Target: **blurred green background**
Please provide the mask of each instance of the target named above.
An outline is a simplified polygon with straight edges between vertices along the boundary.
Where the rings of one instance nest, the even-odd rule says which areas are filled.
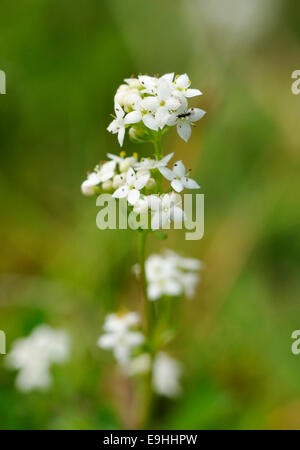
[[[34,326],[45,322],[56,328],[66,329],[72,337],[72,357],[68,363],[53,368],[54,382],[49,392],[21,394],[14,387],[15,373],[6,369],[0,354],[0,428],[5,429],[82,429],[135,427],[137,413],[129,383],[118,374],[111,354],[95,347],[105,314],[123,304],[136,310],[139,300],[139,290],[130,268],[136,261],[135,234],[131,232],[99,231],[95,223],[97,209],[94,200],[81,196],[80,185],[89,170],[109,152],[120,152],[116,137],[106,132],[113,106],[113,95],[124,77],[139,73],[188,73],[195,88],[200,88],[205,94],[193,101],[208,113],[194,130],[188,145],[181,141],[172,129],[164,139],[164,152],[174,151],[191,168],[205,195],[205,235],[201,241],[185,241],[183,232],[172,231],[167,242],[150,239],[149,253],[168,247],[186,256],[199,257],[206,264],[195,300],[182,304],[182,324],[179,336],[172,346],[172,354],[185,363],[183,395],[176,401],[162,401],[154,427],[183,429],[300,428],[300,357],[291,353],[291,332],[300,328],[300,219],[299,196],[300,141],[299,124],[300,97],[291,93],[291,72],[299,68],[300,34],[300,3],[296,0],[139,0],[20,0],[16,2],[2,0],[0,8],[0,67],[7,75],[7,95],[0,95],[0,137],[1,159],[0,182],[1,217],[0,302],[0,328],[6,331],[8,352],[15,338],[28,335]],[[129,153],[150,154],[150,145],[135,146],[126,138],[124,148]]]

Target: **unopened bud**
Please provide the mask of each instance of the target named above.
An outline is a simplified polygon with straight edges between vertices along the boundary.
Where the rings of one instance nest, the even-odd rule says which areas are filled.
[[[104,191],[108,191],[112,190],[113,186],[113,182],[110,180],[108,180],[102,183],[102,190]]]

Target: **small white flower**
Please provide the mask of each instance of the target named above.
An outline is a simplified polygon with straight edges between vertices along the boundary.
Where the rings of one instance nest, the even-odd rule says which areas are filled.
[[[101,182],[104,182],[111,179],[114,175],[116,166],[116,162],[114,161],[108,161],[99,166],[99,168],[97,165],[97,173],[99,173],[101,180]]]
[[[88,175],[86,180],[82,183],[81,188],[83,194],[87,196],[91,196],[95,194],[96,188],[101,182],[105,182],[109,180],[113,177],[115,172],[116,162],[114,161],[108,161],[101,165],[96,167],[94,171]]]
[[[153,388],[156,393],[160,395],[172,398],[178,396],[181,392],[181,387],[179,381],[180,377],[182,373],[182,367],[180,363],[163,352],[159,352],[156,356],[153,365]]]
[[[175,112],[170,115],[166,125],[171,126],[177,125],[177,131],[180,137],[186,142],[187,142],[191,135],[191,127],[194,123],[202,118],[206,113],[204,110],[197,108],[190,108],[189,110],[183,101],[183,106],[181,107]]]
[[[202,92],[198,89],[190,89],[191,82],[187,74],[182,74],[184,75],[177,75],[173,83],[173,87],[176,92],[177,95],[182,96],[189,98],[197,96],[202,95]]]
[[[127,85],[123,84],[118,89],[115,95],[114,100],[115,104],[119,104],[120,106],[124,108],[124,110],[128,112],[128,111],[138,108],[141,98],[138,89],[126,84]]]
[[[149,175],[145,175],[138,177],[133,169],[129,168],[126,175],[126,181],[124,185],[119,188],[113,193],[113,197],[118,198],[127,198],[128,202],[133,205],[137,202],[140,196],[140,190],[144,188],[149,178]]]
[[[169,86],[172,86],[172,81],[174,77],[174,73],[169,73],[157,78],[159,77],[153,77],[146,75],[139,75],[138,80],[139,78],[139,81],[142,86],[142,93],[145,93],[153,95],[157,95],[159,86],[159,83],[163,80],[167,82]]]
[[[177,161],[173,166],[173,170],[167,169],[169,168],[163,167],[159,168],[160,173],[168,180],[171,181],[171,185],[173,189],[177,192],[181,192],[185,188],[192,189],[196,189],[201,188],[196,181],[190,178],[188,178],[188,174],[182,161]]]
[[[16,380],[16,385],[20,391],[29,391],[33,389],[45,389],[51,384],[52,380],[49,370],[52,363],[61,363],[67,360],[69,356],[70,346],[69,337],[65,332],[53,329],[47,325],[39,325],[27,338],[18,339],[13,345],[12,349],[6,358],[6,363],[8,367],[19,370]]]
[[[157,126],[162,129],[168,121],[171,111],[176,111],[180,107],[182,103],[180,99],[173,95],[171,85],[165,79],[160,78],[157,83],[156,96],[148,96],[143,99],[140,104],[141,110],[145,110],[150,114],[154,115]]]
[[[155,195],[148,196],[149,205],[152,212],[151,215],[151,226],[152,230],[156,230],[160,228],[169,227],[171,221],[175,222],[181,222],[184,217],[184,213],[181,207],[181,197],[173,192],[159,196]]]
[[[145,268],[146,272],[148,296],[149,300],[156,300],[163,296],[179,296],[183,294],[187,297],[193,297],[195,293],[196,287],[199,281],[199,276],[198,272],[202,267],[202,262],[194,258],[185,258],[170,250],[166,250],[162,255],[152,255],[147,258]]]
[[[145,269],[146,273],[147,283],[147,292],[149,300],[154,301],[156,300],[164,295],[169,296],[179,296],[182,292],[182,285],[179,277],[180,273],[176,269],[172,261],[159,255],[151,255],[146,261]]]
[[[140,319],[138,313],[131,312],[124,315],[110,314],[106,317],[103,328],[105,332],[97,341],[98,346],[105,349],[112,349],[115,357],[120,365],[127,365],[131,356],[131,350],[143,344],[144,340],[144,335],[139,331],[132,330],[132,328],[140,324]]]
[[[123,144],[125,133],[125,129],[126,125],[137,123],[141,120],[141,113],[138,111],[132,111],[125,115],[125,113],[121,106],[117,102],[115,105],[115,111],[116,117],[110,124],[106,129],[113,134],[118,134],[118,140],[121,147]]]
[[[170,153],[159,160],[155,159],[146,158],[142,158],[140,162],[138,162],[133,166],[136,168],[144,169],[145,170],[149,170],[158,169],[166,166],[174,155],[174,153]]]
[[[95,187],[101,183],[101,177],[99,173],[91,172],[93,173],[88,174],[88,176],[86,180],[81,184],[81,189],[82,193],[86,196],[92,196],[95,194],[96,190]]]

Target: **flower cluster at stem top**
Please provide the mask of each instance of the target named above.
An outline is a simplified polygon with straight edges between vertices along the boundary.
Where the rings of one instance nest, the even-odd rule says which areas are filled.
[[[176,126],[178,134],[183,140],[187,142],[191,134],[191,126],[205,115],[205,111],[199,108],[189,108],[188,99],[202,94],[200,90],[190,88],[191,82],[187,74],[177,75],[174,78],[174,73],[169,73],[159,77],[154,77],[146,75],[140,75],[136,78],[129,78],[124,80],[126,84],[123,84],[118,88],[114,98],[114,106],[115,114],[114,119],[106,129],[110,132],[118,135],[118,140],[121,147],[123,144],[126,128],[130,128],[129,135],[132,139],[138,141],[147,137],[151,140],[152,132],[157,132],[168,127]]]

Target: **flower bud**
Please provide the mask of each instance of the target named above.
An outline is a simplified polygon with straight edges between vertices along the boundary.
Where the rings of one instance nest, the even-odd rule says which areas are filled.
[[[139,124],[134,124],[134,125],[130,127],[128,134],[131,141],[135,143],[141,143],[145,142],[152,141],[157,133],[157,132],[153,131],[148,128],[141,122],[137,123]]]
[[[86,181],[81,184],[81,190],[83,195],[88,196],[92,196],[96,194],[98,190],[98,187],[90,184],[86,183]]]
[[[112,186],[115,190],[116,189],[123,185],[125,181],[125,174],[118,174],[114,176]]]
[[[113,186],[113,182],[110,180],[108,180],[102,183],[102,190],[104,191],[108,191],[112,190]]]

